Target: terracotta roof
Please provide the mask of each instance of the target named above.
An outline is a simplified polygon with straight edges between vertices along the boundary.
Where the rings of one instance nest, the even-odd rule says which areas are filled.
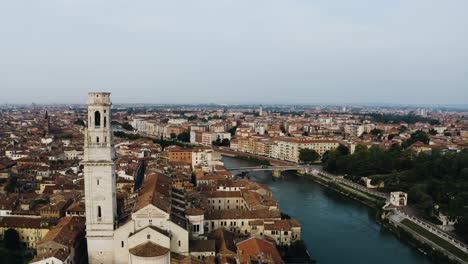
[[[215,252],[215,240],[190,240],[189,244],[190,250],[190,252]]]
[[[40,225],[44,222],[42,218],[35,218],[19,217],[15,217],[9,216],[11,217],[6,217],[0,218],[0,227],[15,228],[19,228],[44,229],[48,229],[48,225]]]
[[[85,218],[81,217],[63,217],[58,224],[58,225],[51,229],[46,235],[39,243],[41,245],[46,243],[52,241],[71,248],[75,242],[80,236],[84,236],[85,226]]]
[[[212,263],[214,264],[215,262],[213,258],[211,257],[206,258],[203,260],[198,259],[190,256],[186,256],[173,252],[171,252],[171,264],[195,264]]]
[[[301,225],[295,220],[277,220],[270,224],[265,224],[264,227],[265,230],[278,230],[289,231],[294,227],[301,227]]]
[[[239,191],[212,191],[210,192],[205,192],[204,194],[209,198],[220,198],[237,197],[241,197],[241,192]]]
[[[334,143],[338,144],[338,141],[334,140],[322,139],[314,139],[300,138],[286,137],[282,137],[274,140],[278,141],[289,142],[293,143],[304,144],[323,143]]]
[[[206,220],[222,219],[270,219],[275,218],[280,219],[281,217],[279,210],[270,210],[266,209],[256,210],[248,210],[232,209],[230,210],[216,210],[208,212],[204,215]]]
[[[156,257],[166,255],[169,251],[169,249],[148,241],[148,242],[143,243],[132,248],[129,251],[132,255],[142,257],[148,257],[148,258],[152,257]]]
[[[202,215],[204,214],[204,210],[197,208],[189,208],[185,210],[185,214],[188,215]]]
[[[170,212],[170,205],[171,197],[170,199],[171,187],[171,179],[164,175],[157,173],[146,175],[136,203],[134,210],[134,212],[139,210],[150,204],[152,204],[162,210],[166,212]]]
[[[170,235],[171,234],[167,231],[152,225],[148,226],[147,228],[150,228],[164,235],[165,236],[169,237]],[[146,228],[144,228],[142,229],[141,229],[137,231],[132,235],[130,236],[132,236],[138,233],[144,231],[142,230],[146,230]]]
[[[259,226],[264,224],[264,221],[262,220],[252,220],[254,221],[250,221],[247,223],[251,226]]]
[[[244,199],[249,207],[249,208],[253,208],[257,206],[276,206],[278,205],[275,199],[272,197],[266,195],[262,195],[256,192],[245,190],[247,191],[242,191],[242,194]]]
[[[65,261],[69,255],[70,254],[69,251],[62,249],[56,249],[56,250],[42,254],[39,255],[34,258],[31,262],[32,263],[36,262],[50,258],[56,258],[62,261]]]
[[[11,194],[9,195],[0,195],[0,210],[12,210],[16,207],[18,200],[19,200],[17,195]]]
[[[218,228],[210,233],[208,237],[215,240],[216,254],[222,253],[224,254],[229,253],[233,253],[233,255],[236,251],[236,247],[234,243],[234,237],[235,239],[234,233],[233,233],[222,228]]]
[[[278,251],[275,246],[271,243],[261,239],[257,238],[251,238],[237,244],[237,248],[239,253],[239,263],[251,263],[251,261],[258,261],[258,263],[264,263],[264,262],[280,264],[285,263],[282,259]]]

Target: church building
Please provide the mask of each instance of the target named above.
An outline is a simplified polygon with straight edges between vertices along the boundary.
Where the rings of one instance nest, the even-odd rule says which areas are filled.
[[[178,211],[173,205],[172,201],[171,180],[166,176],[155,172],[145,175],[144,182],[129,216],[124,217],[118,215],[116,196],[115,152],[113,146],[111,122],[111,106],[110,93],[100,92],[93,92],[88,94],[88,126],[85,132],[84,157],[82,164],[84,168],[86,216],[86,233],[89,264],[134,263],[171,263],[171,254],[182,256],[189,256],[189,225],[183,211]]]

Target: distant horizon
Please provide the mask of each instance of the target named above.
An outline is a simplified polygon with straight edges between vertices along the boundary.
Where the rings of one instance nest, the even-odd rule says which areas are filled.
[[[468,1],[401,0],[387,1],[364,0],[346,1],[307,0],[289,1],[210,0],[187,2],[182,5],[176,1],[145,0],[141,1],[68,1],[44,0],[26,4],[22,1],[5,1],[0,10],[0,32],[2,39],[0,43],[0,103],[85,103],[87,91],[106,89],[112,93],[114,102],[163,104],[213,103],[232,104],[357,104],[450,105],[468,105],[468,15]]]
[[[156,106],[203,106],[226,107],[245,107],[250,106],[270,108],[271,107],[290,107],[294,106],[301,107],[370,107],[374,108],[385,107],[420,108],[455,108],[468,109],[468,103],[462,104],[453,103],[451,104],[415,104],[393,103],[307,103],[309,104],[301,103],[290,103],[286,102],[270,103],[255,102],[249,103],[212,103],[214,102],[206,103],[179,103],[175,102],[173,103],[169,102],[163,103],[151,103],[131,102],[129,103],[112,101],[114,106],[123,106],[127,107],[134,106],[143,106],[147,107]],[[31,103],[0,103],[0,106],[33,106],[31,105],[40,106],[86,106],[86,102],[63,102],[41,103],[29,102]]]

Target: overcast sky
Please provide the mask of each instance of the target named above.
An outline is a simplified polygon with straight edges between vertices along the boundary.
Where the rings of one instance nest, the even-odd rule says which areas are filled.
[[[390,103],[417,104],[468,104],[468,0],[462,0],[283,0],[193,0],[189,1],[169,0],[165,1],[151,0],[0,0],[0,103],[85,103],[87,91],[110,91],[114,102],[127,103]]]

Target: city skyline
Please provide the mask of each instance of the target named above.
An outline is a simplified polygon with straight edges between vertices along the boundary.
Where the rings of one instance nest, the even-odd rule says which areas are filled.
[[[78,103],[86,101],[82,94],[92,90],[105,90],[113,93],[115,103],[220,103],[231,104],[248,103],[327,104],[376,103],[387,104],[466,104],[468,96],[468,52],[465,47],[468,41],[468,20],[463,11],[468,4],[463,1],[455,1],[450,4],[433,1],[361,1],[334,3],[327,1],[265,1],[253,2],[208,1],[201,3],[186,3],[182,6],[176,2],[148,1],[133,3],[123,1],[46,1],[24,4],[17,1],[5,3],[0,11],[0,18],[2,39],[0,54],[0,103]]]

